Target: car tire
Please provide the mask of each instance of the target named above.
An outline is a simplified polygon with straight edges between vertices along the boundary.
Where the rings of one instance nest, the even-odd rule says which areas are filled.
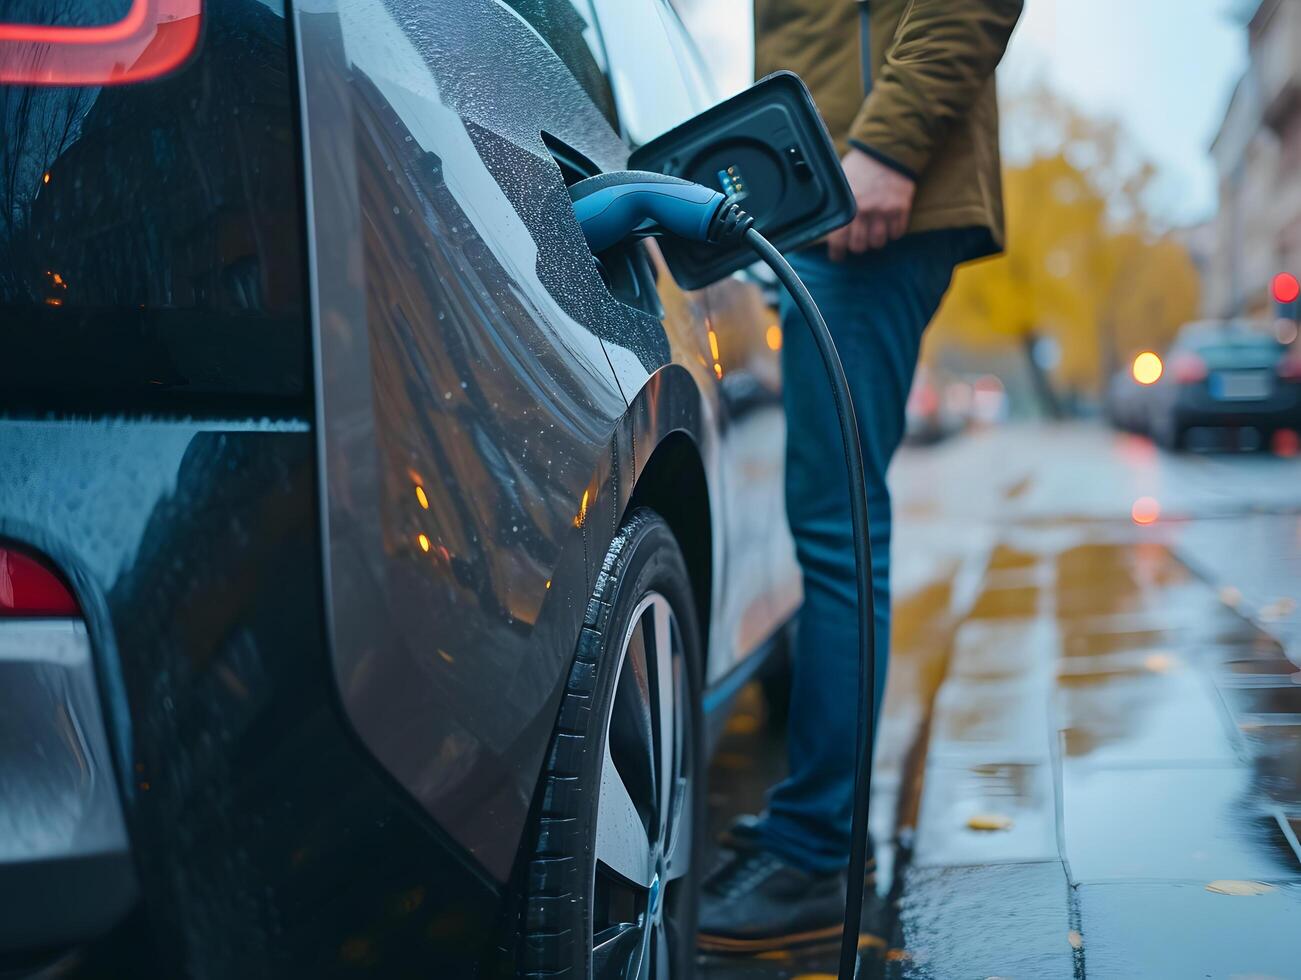
[[[1162,448],[1170,452],[1180,452],[1182,448],[1183,434],[1183,429],[1177,417],[1173,417],[1166,423],[1154,428],[1154,439]]]
[[[688,977],[692,971],[702,842],[703,786],[699,684],[702,647],[686,564],[670,527],[652,510],[640,509],[620,529],[604,558],[585,615],[540,784],[538,813],[528,847],[519,975],[529,980]]]

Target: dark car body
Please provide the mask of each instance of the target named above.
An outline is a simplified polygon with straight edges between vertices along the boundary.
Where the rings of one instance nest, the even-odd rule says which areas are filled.
[[[651,506],[670,523],[686,557],[707,642],[705,708],[722,708],[799,602],[798,576],[782,510],[782,412],[772,393],[778,375],[770,312],[756,286],[739,274],[698,292],[679,291],[649,241],[594,265],[572,214],[566,183],[624,166],[630,146],[706,107],[692,52],[663,0],[516,0],[302,0],[209,0],[194,56],[159,79],[125,87],[2,85],[6,220],[0,236],[0,546],[47,561],[73,592],[80,612],[62,624],[85,649],[75,677],[32,637],[36,619],[0,616],[0,640],[29,652],[3,666],[41,680],[48,725],[67,724],[65,690],[93,691],[97,751],[49,737],[63,774],[48,780],[26,747],[5,758],[35,773],[26,789],[74,816],[106,785],[115,789],[122,822],[109,906],[50,920],[49,870],[70,854],[0,854],[0,894],[47,931],[0,930],[0,959],[76,949],[74,967],[123,961],[139,976],[493,975],[509,969],[514,879],[540,769],[600,559],[629,508]],[[65,15],[103,24],[130,5],[86,1]],[[41,4],[2,0],[0,24],[46,17]],[[148,940],[113,946],[113,930],[130,926]]]
[[[1164,371],[1146,398],[1149,432],[1162,444],[1172,448],[1183,448],[1194,430],[1245,429],[1255,433],[1254,445],[1268,445],[1276,431],[1301,429],[1301,357],[1277,341],[1272,332],[1240,323],[1199,323],[1187,325],[1167,354]]]
[[[1113,374],[1104,395],[1104,409],[1107,419],[1119,430],[1142,435],[1148,434],[1151,412],[1149,403],[1152,399],[1153,387],[1135,380],[1131,369],[1127,367]]]

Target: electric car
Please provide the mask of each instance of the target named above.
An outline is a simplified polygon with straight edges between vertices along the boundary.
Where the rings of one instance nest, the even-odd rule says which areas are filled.
[[[663,0],[0,0],[0,955],[4,971],[56,976],[682,977],[690,971],[708,733],[799,603],[799,579],[784,519],[778,328],[756,282],[739,273],[695,292],[678,289],[654,241],[630,241],[593,258],[574,219],[567,186],[625,166],[631,150],[711,103],[699,58]]]
[[[1185,325],[1165,358],[1167,366],[1160,379],[1152,385],[1147,405],[1149,431],[1160,444],[1173,450],[1216,447],[1229,429],[1239,430],[1232,444],[1242,448],[1268,448],[1276,432],[1301,430],[1301,356],[1277,340],[1268,324],[1207,321]]]

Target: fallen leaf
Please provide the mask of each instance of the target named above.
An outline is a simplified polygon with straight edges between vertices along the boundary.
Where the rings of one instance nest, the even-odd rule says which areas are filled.
[[[892,961],[896,962],[910,959],[910,955],[905,949],[892,948],[885,953],[884,958],[888,961]]]
[[[1005,498],[1009,500],[1014,500],[1025,494],[1032,484],[1033,480],[1031,476],[1027,475],[1020,480],[1005,489],[1004,494]]]
[[[1068,942],[1073,949],[1079,950],[1082,946],[1082,934],[1078,931],[1073,929],[1068,932]]]
[[[1214,880],[1206,885],[1206,890],[1213,893],[1231,896],[1256,896],[1265,894],[1275,891],[1274,886],[1261,882],[1245,880]]]
[[[1013,820],[1005,815],[993,813],[977,813],[968,818],[967,827],[972,830],[981,831],[997,831],[1010,829],[1013,825]]]
[[[759,731],[761,726],[760,719],[754,715],[742,712],[738,712],[731,717],[725,727],[725,731],[730,734],[741,735],[749,735]]]

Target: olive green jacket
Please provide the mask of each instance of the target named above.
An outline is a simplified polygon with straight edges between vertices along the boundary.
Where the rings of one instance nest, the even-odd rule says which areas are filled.
[[[1000,251],[1004,237],[998,110],[994,73],[1021,12],[1023,0],[869,0],[873,86],[865,100],[860,49],[860,16],[858,0],[754,0],[756,78],[784,68],[796,72],[806,81],[842,155],[852,144],[918,182],[908,232],[955,228],[984,228],[990,235],[978,255]]]

